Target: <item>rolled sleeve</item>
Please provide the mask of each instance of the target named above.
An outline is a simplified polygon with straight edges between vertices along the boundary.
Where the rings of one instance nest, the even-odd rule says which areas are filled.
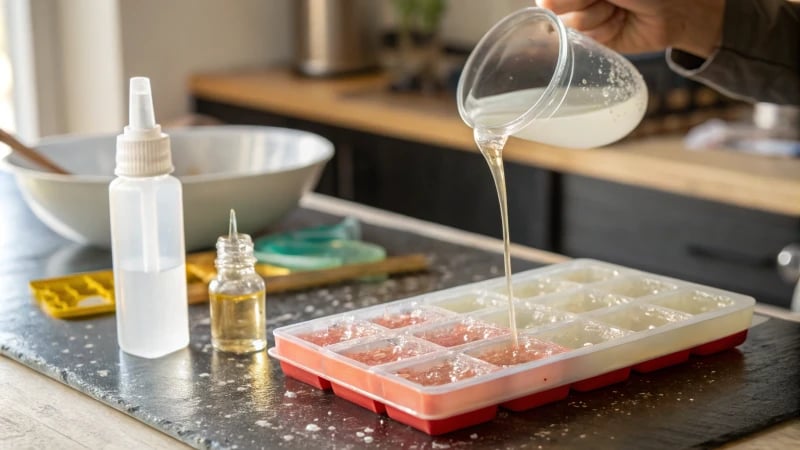
[[[667,49],[667,62],[670,68],[681,75],[705,84],[731,97],[754,102],[758,101],[782,104],[800,104],[800,5],[781,0],[726,0],[721,46],[709,58],[704,59],[678,49]]]

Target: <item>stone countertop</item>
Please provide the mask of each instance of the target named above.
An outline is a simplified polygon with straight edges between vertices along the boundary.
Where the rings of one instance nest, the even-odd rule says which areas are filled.
[[[113,314],[69,321],[49,318],[32,302],[26,283],[31,279],[109,267],[109,252],[70,244],[49,231],[27,209],[9,176],[0,174],[0,196],[5,214],[0,243],[0,353],[122,412],[189,445],[200,448],[424,448],[528,448],[536,446],[615,448],[679,447],[715,445],[737,439],[798,414],[800,399],[795,381],[800,378],[800,324],[772,319],[752,329],[749,340],[738,349],[645,376],[635,375],[625,383],[593,392],[571,395],[567,400],[524,413],[501,413],[492,422],[435,438],[283,376],[278,364],[264,353],[233,357],[210,349],[208,309],[204,304],[190,307],[191,346],[156,361],[128,356],[118,351]],[[268,329],[300,321],[501,275],[503,262],[498,252],[456,244],[421,234],[364,223],[364,239],[384,245],[390,254],[422,251],[432,259],[431,271],[371,283],[355,282],[268,298]],[[280,226],[285,229],[331,222],[338,218],[315,209],[299,208]],[[104,421],[99,416],[96,421],[62,421],[93,435]],[[3,424],[13,423],[13,407],[0,413]],[[516,259],[515,271],[533,267],[537,264]],[[49,443],[54,446],[73,442],[58,439],[66,430]]]

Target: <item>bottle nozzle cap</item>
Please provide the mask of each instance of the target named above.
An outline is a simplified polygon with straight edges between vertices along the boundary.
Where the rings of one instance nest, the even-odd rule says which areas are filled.
[[[238,241],[238,237],[236,217],[234,209],[230,209],[229,228],[229,234],[228,238],[230,242]]]
[[[134,77],[130,79],[129,96],[129,128],[132,130],[149,130],[155,128],[156,124],[155,120],[151,89],[149,78],[145,77]]]
[[[125,127],[122,134],[118,136],[115,173],[120,176],[139,177],[146,177],[162,175],[170,173],[174,170],[172,163],[169,138],[161,130],[155,119],[150,79],[146,77],[132,77],[129,84],[129,125]]]

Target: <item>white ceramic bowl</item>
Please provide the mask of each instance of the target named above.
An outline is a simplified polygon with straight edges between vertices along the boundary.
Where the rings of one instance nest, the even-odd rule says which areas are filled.
[[[302,195],[315,187],[324,166],[332,157],[334,152],[331,142],[315,134],[289,129],[252,126],[214,126],[166,130],[171,138],[174,173],[183,183],[184,223],[187,251],[213,247],[218,236],[227,233],[229,210],[235,208],[240,232],[256,234],[278,221],[297,206]],[[108,248],[110,244],[108,185],[114,178],[116,134],[98,136],[68,136],[49,138],[36,145],[36,149],[72,174],[66,175],[45,172],[19,155],[13,153],[3,158],[3,166],[14,174],[23,196],[36,215],[54,231],[73,241]]]

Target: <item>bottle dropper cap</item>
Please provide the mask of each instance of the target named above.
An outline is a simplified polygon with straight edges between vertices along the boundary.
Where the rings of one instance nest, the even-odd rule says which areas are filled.
[[[216,246],[217,250],[217,254],[216,265],[232,264],[253,264],[257,261],[253,255],[253,245],[252,238],[247,234],[238,232],[235,211],[231,208],[229,218],[229,231],[227,236],[219,236]]]
[[[130,79],[129,102],[129,125],[125,127],[123,133],[117,137],[116,169],[115,173],[120,176],[137,177],[148,177],[169,174],[174,170],[172,163],[169,137],[161,131],[161,127],[156,123],[155,119],[151,89],[149,79],[145,77],[134,77]]]

